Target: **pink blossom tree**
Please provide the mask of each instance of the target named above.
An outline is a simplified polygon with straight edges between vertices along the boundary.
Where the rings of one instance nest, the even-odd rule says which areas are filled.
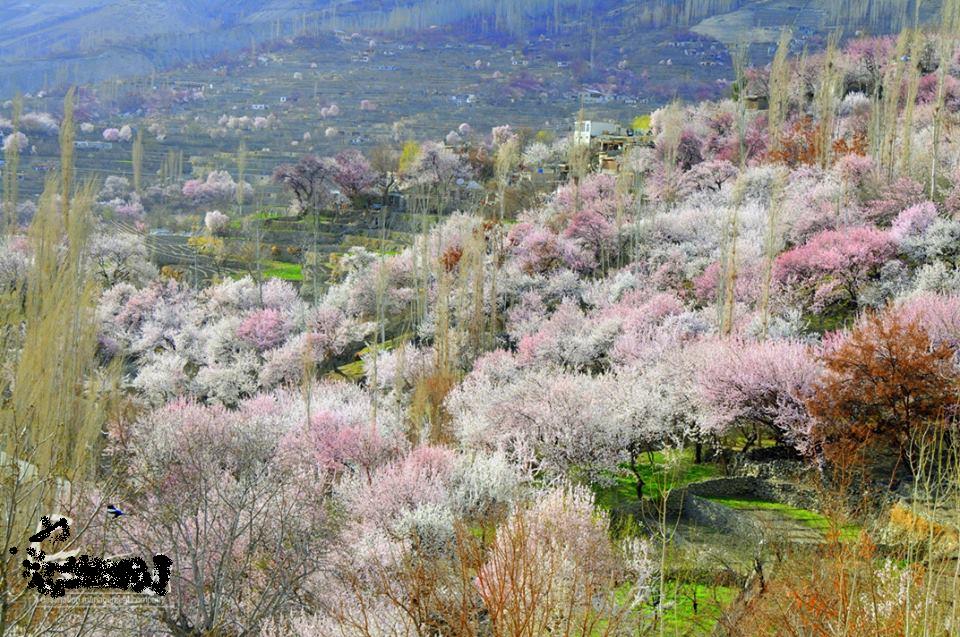
[[[678,197],[685,198],[694,193],[702,191],[719,191],[725,183],[729,182],[737,176],[739,171],[732,162],[725,160],[708,160],[696,164],[682,175],[678,187]]]
[[[893,240],[899,244],[909,238],[918,236],[933,224],[937,217],[937,206],[931,202],[925,202],[903,210],[894,220],[891,226],[890,234]]]
[[[565,267],[577,272],[588,272],[597,266],[593,256],[575,241],[558,236],[547,229],[528,222],[520,222],[512,227],[507,237],[507,246],[521,270],[530,274],[545,273],[558,268]]]
[[[122,438],[113,439],[114,453],[125,468],[124,487],[116,496],[132,514],[113,522],[111,546],[140,556],[162,551],[173,560],[169,592],[157,609],[157,620],[172,634],[190,634],[215,630],[228,624],[241,631],[259,632],[260,624],[294,606],[308,579],[322,568],[324,555],[333,538],[328,529],[324,489],[326,478],[322,472],[304,472],[287,465],[278,457],[276,439],[286,428],[284,414],[276,401],[259,399],[242,404],[236,412],[179,401],[143,416]]]
[[[396,431],[386,431],[371,420],[357,417],[356,413],[324,410],[312,415],[309,422],[291,429],[280,441],[280,453],[291,463],[305,463],[336,477],[359,472],[368,483],[372,483],[376,470],[401,454],[405,447],[405,442]]]
[[[955,351],[960,350],[960,296],[930,293],[924,293],[900,301],[896,306],[896,312],[905,323],[915,323],[922,326],[934,347],[946,345]]]
[[[578,370],[600,369],[611,346],[620,330],[620,322],[611,316],[601,317],[585,315],[571,299],[564,299],[557,310],[541,324],[540,329],[521,338],[518,344],[517,360],[522,365],[534,365],[555,364]]]
[[[564,237],[577,240],[595,256],[598,262],[603,263],[616,252],[617,238],[617,230],[605,217],[593,210],[587,209],[575,214],[564,232]]]
[[[372,522],[389,529],[405,513],[426,505],[442,506],[446,502],[448,486],[454,466],[455,454],[449,448],[424,446],[415,449],[405,456],[383,465],[369,477],[363,476],[352,485],[350,491],[346,494],[351,515],[363,522]]]
[[[183,196],[195,203],[226,202],[235,198],[238,188],[242,188],[246,196],[252,196],[252,187],[247,182],[237,183],[227,171],[216,170],[209,173],[205,179],[195,179],[186,181],[183,186],[182,191]]]
[[[895,253],[895,245],[889,233],[870,227],[861,226],[820,232],[803,245],[781,254],[775,262],[774,275],[779,284],[792,293],[804,306],[816,309],[840,302],[853,302],[856,298],[859,287],[870,278],[881,264],[893,257]]]
[[[907,177],[901,177],[887,184],[883,184],[875,197],[865,202],[865,210],[867,218],[875,223],[882,224],[889,223],[900,212],[915,205],[923,203],[925,194],[923,186],[916,181]]]
[[[562,186],[556,190],[552,197],[552,209],[563,218],[569,218],[580,210],[588,209],[611,220],[615,217],[618,207],[625,207],[629,202],[623,195],[617,192],[616,180],[613,176],[601,173],[594,173],[582,178],[578,189],[573,183]]]
[[[289,326],[279,310],[272,308],[265,308],[253,312],[246,317],[237,329],[237,337],[261,351],[272,349],[282,343],[286,338]]]
[[[365,195],[370,194],[377,183],[379,176],[364,155],[356,150],[346,150],[341,152],[334,158],[335,168],[332,179],[340,188],[343,194],[351,199],[356,200]]]
[[[722,435],[736,427],[740,427],[745,439],[745,449],[758,442],[761,428],[771,433],[778,441],[789,444],[802,451],[808,451],[810,418],[805,405],[812,393],[820,372],[819,366],[808,345],[793,341],[750,342],[727,340],[714,343],[697,376],[697,386],[706,408],[706,417],[701,425],[707,434]]]
[[[274,182],[279,184],[289,191],[294,197],[298,212],[301,217],[311,213],[316,213],[323,209],[330,197],[329,186],[337,169],[332,160],[326,159],[321,159],[314,155],[306,155],[300,159],[297,164],[284,164],[276,168],[273,175]]]
[[[759,297],[761,284],[762,264],[751,261],[737,264],[737,276],[734,288],[735,300],[743,302],[756,302]],[[713,262],[705,269],[703,273],[693,279],[694,291],[697,299],[704,303],[710,303],[718,300],[718,293],[722,285],[722,267],[720,262]]]

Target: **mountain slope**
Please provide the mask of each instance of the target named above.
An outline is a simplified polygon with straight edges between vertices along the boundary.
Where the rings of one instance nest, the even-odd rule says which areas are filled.
[[[387,0],[42,0],[16,0],[0,10],[0,97],[16,90],[32,91],[48,84],[52,77],[71,84],[120,75],[147,73],[277,37],[288,37],[307,29],[377,30],[415,32],[435,25],[458,24],[482,39],[497,31],[521,38],[566,27],[591,30],[604,23],[635,35],[674,28],[689,29],[727,44],[775,42],[782,27],[790,24],[818,34],[839,26],[847,36],[861,30],[873,33],[896,32],[911,20],[917,0],[642,0]],[[922,18],[933,18],[942,0],[927,0],[922,3]]]

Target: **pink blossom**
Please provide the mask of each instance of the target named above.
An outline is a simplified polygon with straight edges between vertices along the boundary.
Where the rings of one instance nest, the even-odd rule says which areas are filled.
[[[236,196],[237,188],[243,188],[245,196],[252,196],[252,187],[246,182],[236,183],[227,171],[216,170],[209,173],[204,180],[197,179],[185,181],[182,190],[183,196],[197,203],[232,200]]]
[[[876,169],[875,163],[871,157],[852,153],[843,156],[837,160],[834,168],[846,182],[855,188],[860,188],[871,179]]]
[[[247,316],[237,329],[237,337],[261,351],[272,349],[284,341],[288,329],[288,325],[278,310],[271,308],[267,308],[253,312]]]
[[[867,218],[878,224],[888,223],[900,212],[924,201],[924,187],[914,180],[907,177],[900,177],[891,183],[883,186],[878,197],[865,203]]]
[[[344,414],[325,410],[314,415],[308,426],[291,430],[280,442],[282,453],[287,454],[291,463],[309,459],[326,472],[339,473],[352,468],[360,469],[369,477],[372,471],[400,451],[399,440],[382,435],[375,423],[352,421]]]
[[[812,394],[815,383],[820,373],[818,364],[806,345],[792,341],[745,342],[729,340],[716,342],[709,349],[709,356],[698,373],[698,389],[708,409],[709,416],[703,427],[711,433],[721,434],[738,425],[762,425],[770,428],[777,437],[804,450],[808,442],[810,417],[804,403]]]
[[[358,150],[346,150],[341,152],[334,158],[335,168],[333,180],[341,189],[344,195],[351,198],[355,198],[370,192],[378,179],[378,175],[373,169],[369,161]]]
[[[719,191],[725,183],[730,182],[740,173],[734,164],[726,160],[709,160],[698,163],[681,176],[677,196],[682,198],[699,191]]]
[[[761,282],[761,266],[754,262],[738,264],[736,275],[735,290],[735,299],[744,302],[754,302],[759,298]],[[720,262],[716,261],[707,266],[704,272],[693,280],[695,295],[698,300],[704,303],[710,303],[718,300],[718,295],[721,288],[721,272],[722,268]]]
[[[349,494],[351,513],[358,518],[379,522],[380,526],[386,526],[407,511],[411,511],[422,505],[441,505],[446,499],[446,489],[454,464],[454,453],[445,447],[418,447],[404,458],[391,462],[374,473],[369,481],[365,480],[356,485],[355,491]]]
[[[937,216],[936,205],[931,202],[925,202],[906,209],[899,214],[891,225],[890,235],[898,244],[908,237],[920,235],[933,223]]]
[[[836,299],[837,295],[855,298],[857,288],[885,261],[893,257],[895,252],[894,243],[889,233],[870,227],[852,227],[839,230],[827,230],[816,235],[803,245],[781,254],[775,262],[774,277],[779,283],[813,301],[815,307],[820,307]]]
[[[615,248],[617,232],[611,223],[598,213],[592,210],[580,210],[571,220],[564,233],[564,237],[579,240],[597,256],[610,254]]]
[[[917,101],[920,104],[931,104],[936,102],[940,93],[940,76],[936,73],[931,73],[922,77],[918,86]],[[956,112],[960,107],[960,80],[948,73],[944,77],[944,97],[947,108],[952,112]]]
[[[243,403],[236,412],[179,400],[139,418],[126,436],[110,441],[115,454],[123,454],[128,472],[118,493],[137,514],[132,515],[110,550],[139,555],[152,555],[159,546],[176,561],[171,573],[169,603],[174,617],[169,626],[207,626],[227,624],[246,632],[256,632],[267,617],[273,616],[272,605],[292,601],[309,579],[321,570],[321,556],[333,541],[327,518],[327,479],[320,472],[300,472],[282,462],[276,440],[287,430],[283,403],[270,396]],[[292,515],[278,515],[278,511],[289,511]],[[198,582],[214,583],[197,587]]]
[[[846,55],[853,64],[862,65],[875,69],[882,69],[891,58],[896,39],[891,36],[860,37],[848,42],[845,48]]]
[[[898,305],[898,316],[907,322],[915,322],[923,327],[934,345],[946,344],[955,350],[960,350],[960,296],[938,294],[932,293],[926,293],[901,301]]]
[[[2,148],[3,152],[9,152],[16,144],[17,151],[22,152],[28,148],[29,144],[29,138],[24,133],[17,131],[17,132],[7,135],[4,139]]]
[[[130,201],[119,201],[113,204],[114,212],[120,217],[127,220],[136,221],[142,220],[145,212],[142,204],[138,198],[134,199],[132,197]]]
[[[491,132],[494,145],[498,146],[504,144],[514,135],[513,131],[509,125],[501,125],[493,128]]]
[[[529,273],[543,273],[563,266],[578,272],[586,272],[592,270],[596,265],[593,255],[586,252],[579,246],[568,239],[561,239],[547,229],[534,226],[531,224],[519,223],[512,228],[508,236],[508,242],[521,269]]]
[[[626,200],[617,193],[616,180],[613,176],[601,173],[595,173],[587,176],[581,181],[578,194],[576,185],[571,183],[564,185],[557,189],[552,198],[552,206],[556,212],[565,218],[571,216],[577,212],[577,196],[579,195],[580,209],[589,209],[612,220],[615,216],[617,209],[626,205]]]

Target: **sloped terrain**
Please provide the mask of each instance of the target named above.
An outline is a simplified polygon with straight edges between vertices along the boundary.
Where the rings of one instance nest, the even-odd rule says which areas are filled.
[[[836,2],[832,0],[808,0],[801,2],[786,0],[762,0],[748,3],[733,11],[717,13],[696,24],[691,30],[701,35],[719,40],[727,44],[737,44],[743,42],[753,44],[776,43],[783,27],[788,27],[812,33],[840,28],[842,34],[848,36],[859,32],[879,34],[895,32],[913,23],[917,5],[911,0],[869,0],[857,2]],[[928,22],[936,17],[941,2],[922,2],[919,15],[922,22]]]
[[[775,41],[783,24],[803,28],[808,36],[822,35],[842,23],[845,36],[858,31],[890,33],[913,21],[916,0],[865,0],[844,4],[829,0],[661,0],[639,3],[616,0],[594,0],[588,2],[536,0],[445,2],[374,2],[370,0],[240,0],[234,3],[223,0],[55,0],[41,3],[18,2],[0,11],[0,60],[6,63],[0,71],[0,95],[39,90],[54,80],[77,83],[155,72],[249,46],[253,43],[336,29],[414,33],[445,25],[457,25],[463,32],[493,44],[503,44],[503,35],[527,37],[585,23],[594,31],[626,28],[634,37],[638,31],[653,30],[662,33],[675,29],[690,30],[728,45],[741,43],[762,44]],[[937,13],[940,2],[922,4],[921,19],[928,20]],[[615,43],[605,37],[598,42],[598,50],[610,50]]]

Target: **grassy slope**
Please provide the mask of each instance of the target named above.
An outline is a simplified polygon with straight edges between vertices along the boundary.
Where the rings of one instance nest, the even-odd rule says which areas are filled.
[[[300,264],[287,263],[278,261],[267,261],[266,264],[268,266],[263,272],[264,277],[271,278],[277,278],[290,281],[302,281],[303,277],[302,268]]]
[[[636,478],[627,468],[623,468],[620,473],[611,476],[611,484],[595,487],[597,504],[605,509],[612,510],[623,504],[636,503]],[[694,464],[693,449],[684,449],[672,474],[669,485],[674,489],[716,476],[719,470],[713,465],[706,463]],[[662,480],[657,480],[664,470],[666,459],[663,452],[652,453],[653,463],[644,464],[640,472],[645,484],[643,491],[645,498],[659,498],[662,494]]]
[[[739,510],[759,510],[776,512],[805,526],[818,531],[826,536],[833,526],[829,518],[820,513],[806,509],[799,508],[776,502],[757,500],[729,498],[710,498],[715,502]],[[846,541],[856,540],[859,536],[860,527],[856,525],[845,525],[840,528],[840,539]]]

